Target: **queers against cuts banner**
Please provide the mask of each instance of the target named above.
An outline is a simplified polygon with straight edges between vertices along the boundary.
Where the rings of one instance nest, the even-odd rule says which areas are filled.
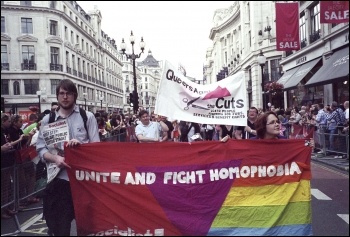
[[[188,143],[98,143],[84,144],[77,148],[65,148],[66,161],[72,168],[67,170],[69,175],[75,208],[78,236],[91,235],[126,235],[130,236],[145,235],[182,235],[187,236],[222,235],[227,236],[236,235],[240,236],[255,235],[294,235],[303,236],[312,235],[311,221],[310,160],[311,148],[305,146],[303,140],[231,140],[226,143],[211,141]]]
[[[220,81],[212,84],[203,85],[195,83],[189,80],[180,72],[168,62],[166,61],[164,65],[163,72],[159,87],[155,109],[155,113],[161,115],[166,116],[172,119],[175,119],[206,124],[239,125],[244,126],[248,123],[246,116],[247,112],[246,89],[244,76],[244,72],[239,72]]]

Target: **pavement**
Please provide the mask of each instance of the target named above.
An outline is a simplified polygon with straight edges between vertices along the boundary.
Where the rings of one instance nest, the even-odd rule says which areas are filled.
[[[346,157],[346,155],[339,157],[340,156],[335,154],[333,155],[327,155],[316,153],[312,153],[311,158],[312,161],[324,164],[329,166],[340,170],[343,171],[349,172],[349,158]]]

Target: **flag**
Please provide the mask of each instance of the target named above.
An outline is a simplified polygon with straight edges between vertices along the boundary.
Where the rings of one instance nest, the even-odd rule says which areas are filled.
[[[349,21],[349,1],[320,1],[320,23],[348,23]]]
[[[161,79],[156,101],[155,114],[157,114],[176,119],[186,121],[207,124],[224,124],[231,125],[246,126],[247,122],[247,116],[246,85],[243,70],[234,75],[212,84],[198,84],[189,80],[176,70],[169,62],[165,61],[163,70],[163,74]]]
[[[283,51],[300,50],[299,24],[299,7],[298,2],[286,3],[279,3],[275,2],[276,14],[276,31],[277,51]]]
[[[78,236],[95,235],[168,235],[200,236],[209,235],[239,236],[256,235],[312,235],[311,214],[311,191],[310,186],[311,172],[310,167],[311,147],[305,146],[304,140],[231,140],[226,143],[215,141],[208,141],[188,143],[97,143],[83,144],[78,147],[65,149],[66,163],[72,167],[68,170],[74,205]]]

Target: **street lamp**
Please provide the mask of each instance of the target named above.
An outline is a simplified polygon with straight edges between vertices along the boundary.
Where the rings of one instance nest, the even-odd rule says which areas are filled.
[[[83,95],[85,102],[85,110],[87,110],[87,106],[86,102],[87,98],[85,97],[87,97],[87,93],[85,92],[84,91]]]
[[[38,104],[38,112],[40,115],[41,111],[41,92],[42,94],[41,90],[37,91],[36,94],[37,94],[39,103]]]
[[[141,53],[137,54],[134,53],[134,47],[135,39],[132,31],[131,30],[130,41],[130,42],[132,46],[132,54],[129,54],[125,53],[126,49],[126,44],[123,37],[121,45],[120,47],[122,51],[122,54],[126,55],[127,59],[131,59],[133,64],[133,71],[134,89],[133,93],[135,101],[133,108],[134,112],[135,115],[137,113],[139,104],[138,99],[137,87],[136,76],[135,60],[140,57],[143,52],[145,48],[145,42],[143,41],[143,37],[141,37],[140,47],[141,49]]]
[[[259,64],[261,67],[261,83],[262,93],[264,93],[264,98],[262,98],[263,104],[263,109],[265,112],[266,108],[265,104],[266,100],[266,93],[264,92],[263,77],[264,79],[263,73],[263,69],[265,65],[266,61],[266,57],[263,54],[262,50],[260,50],[260,54],[257,56],[257,60]]]
[[[101,112],[102,110],[102,102],[104,98],[104,97],[105,96],[101,95],[100,94],[99,99],[101,102],[101,106],[100,104],[101,108]]]

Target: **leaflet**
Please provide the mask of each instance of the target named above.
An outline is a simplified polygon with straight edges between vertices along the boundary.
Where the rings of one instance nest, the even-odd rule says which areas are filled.
[[[68,124],[66,120],[61,120],[51,123],[48,124],[43,127],[43,137],[48,148],[50,153],[53,154],[57,154],[61,156],[64,156],[64,143],[69,141],[69,133]],[[55,163],[47,163],[47,183],[51,182],[57,175],[59,173],[60,169]]]

